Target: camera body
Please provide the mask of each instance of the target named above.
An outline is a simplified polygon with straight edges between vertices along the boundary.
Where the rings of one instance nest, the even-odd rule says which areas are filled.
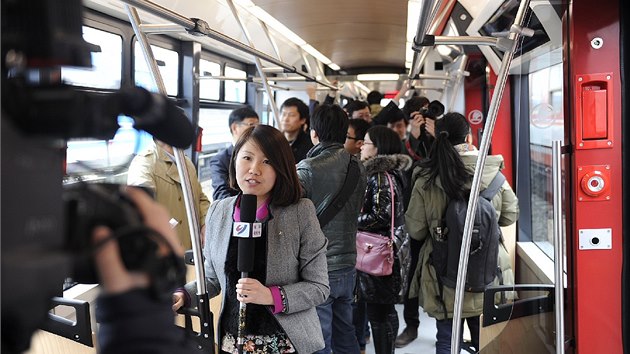
[[[436,100],[430,102],[428,106],[420,109],[419,112],[423,117],[428,118],[435,120],[435,119],[443,114],[444,114],[445,109],[443,104]]]
[[[145,272],[149,274],[152,286],[151,291],[153,296],[160,299],[169,298],[173,289],[185,282],[185,267],[182,260],[171,252],[166,256],[158,256],[159,242],[169,247],[168,241],[144,225],[142,217],[135,205],[122,190],[120,185],[101,183],[78,183],[64,187],[63,199],[66,221],[66,249],[72,253],[72,279],[81,283],[98,283],[98,277],[94,263],[94,252],[98,250],[98,245],[93,245],[90,235],[95,227],[100,226],[109,227],[118,243],[123,262],[128,270]],[[142,188],[146,192],[152,197],[152,191]]]
[[[142,218],[138,211],[133,204],[121,191],[119,185],[113,184],[96,184],[78,183],[64,187],[63,197],[65,216],[66,249],[72,253],[74,260],[71,275],[72,279],[80,283],[98,283],[98,277],[94,266],[93,257],[94,248],[90,236],[93,229],[98,226],[105,226],[110,228],[115,235],[122,229],[138,228],[142,226]],[[142,259],[155,253],[157,249],[157,245],[146,237],[119,237],[118,240],[122,258],[128,270],[138,270],[142,268]]]

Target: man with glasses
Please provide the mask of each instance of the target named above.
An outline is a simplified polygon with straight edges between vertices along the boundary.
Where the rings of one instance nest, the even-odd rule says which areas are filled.
[[[360,153],[360,149],[364,142],[364,138],[365,134],[370,127],[370,124],[366,121],[359,118],[349,119],[348,133],[347,131],[346,139],[344,145],[345,150],[349,152],[351,155],[358,156]]]
[[[238,108],[231,112],[228,120],[229,128],[233,138],[232,145],[216,154],[210,161],[210,169],[213,191],[213,200],[218,200],[239,194],[229,186],[229,166],[231,157],[235,144],[243,132],[248,128],[259,124],[259,117],[255,111],[246,105],[245,107]]]

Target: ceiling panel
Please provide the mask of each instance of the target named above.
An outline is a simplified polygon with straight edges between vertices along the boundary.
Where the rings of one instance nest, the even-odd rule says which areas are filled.
[[[404,69],[407,13],[407,1],[401,0],[378,1],[356,0],[253,0],[253,2],[281,22],[343,69],[350,69],[376,67],[388,67]]]

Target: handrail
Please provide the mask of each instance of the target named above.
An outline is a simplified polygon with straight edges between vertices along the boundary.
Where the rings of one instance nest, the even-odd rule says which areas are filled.
[[[280,126],[280,113],[276,105],[272,89],[268,82],[267,76],[263,69],[263,67],[260,58],[254,56],[256,67],[261,79],[266,94],[271,106],[277,126]],[[235,19],[239,25],[243,33],[251,48],[255,49],[249,33],[247,29],[243,23],[235,6],[232,0],[226,0],[229,7]]]
[[[561,141],[556,140],[552,142],[552,163],[553,197],[553,224],[554,252],[555,304],[556,350],[556,354],[564,354],[564,284],[564,280],[563,261],[564,257],[562,217],[562,178],[561,155]]]
[[[451,344],[451,354],[459,353],[460,347],[462,308],[463,308],[464,288],[474,221],[474,216],[477,205],[482,177],[486,159],[500,104],[507,81],[509,71],[519,37],[523,34],[522,27],[530,0],[522,0],[510,31],[511,49],[505,52],[501,64],[490,105],[478,154],[468,203],[459,262],[454,304]]]
[[[435,13],[441,4],[442,0],[426,0],[424,1],[420,1],[420,10],[419,17],[416,34],[414,38],[414,46],[419,47],[424,42],[424,38],[426,34],[429,23],[429,19],[434,18]]]
[[[195,259],[195,264],[203,264],[199,231],[199,225],[198,214],[195,206],[192,202],[194,198],[192,191],[191,184],[183,151],[178,148],[173,148],[175,161],[180,179],[188,222],[193,252]],[[129,5],[125,5],[131,24],[140,44],[149,68],[149,72],[156,83],[159,93],[166,95],[166,88],[161,76],[158,68],[146,34],[142,32],[140,25],[140,19],[137,10]],[[195,267],[197,279],[205,279],[203,266],[199,267]],[[207,294],[205,281],[200,281],[198,287],[198,294]]]
[[[174,157],[182,189],[192,247],[193,257],[195,265],[195,272],[197,280],[197,292],[198,312],[201,326],[200,331],[200,336],[195,338],[199,340],[198,348],[208,347],[211,354],[214,354],[214,348],[206,342],[214,343],[214,333],[212,325],[212,315],[210,312],[204,265],[202,254],[198,213],[195,204],[193,204],[194,196],[191,185],[184,153],[182,149],[173,147]],[[152,77],[156,83],[160,94],[166,95],[166,89],[152,51],[146,34],[141,30],[140,19],[136,9],[128,5],[125,5],[131,24],[141,46]]]
[[[422,34],[420,37],[417,33],[412,46],[414,53],[411,66],[409,73],[409,77],[412,78],[419,74],[428,53],[429,48],[425,47],[418,47],[423,42],[426,35]],[[434,35],[442,23],[446,22],[449,11],[443,11],[439,12],[440,8],[445,9],[451,9],[457,0],[448,0],[447,4],[444,7],[443,5],[442,0],[435,4],[431,17],[433,19],[428,29],[424,28],[421,30],[426,30],[425,34]],[[419,22],[418,30],[420,30],[420,20]]]
[[[204,21],[199,19],[188,18],[148,0],[121,0],[121,1],[184,27],[190,34],[201,36],[205,36],[213,39],[273,64],[284,68],[289,72],[297,74],[311,81],[314,81],[333,90],[337,90],[337,87],[299,70],[294,67],[252,47],[210,28],[208,24]]]

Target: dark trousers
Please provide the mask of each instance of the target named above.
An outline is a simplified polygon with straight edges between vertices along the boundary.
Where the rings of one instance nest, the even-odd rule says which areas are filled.
[[[436,321],[437,334],[436,335],[437,342],[436,343],[436,354],[450,354],[451,352],[452,322],[453,323],[452,319],[445,319]],[[479,322],[480,316],[462,319],[462,327],[465,319],[471,333],[471,344],[478,352],[479,348],[479,336],[480,324]]]
[[[405,321],[406,327],[415,328],[419,328],[419,297],[409,298],[409,290],[419,259],[419,254],[422,244],[422,243],[410,237],[410,254],[411,256],[409,272],[407,288],[407,292],[405,295],[403,305],[404,303],[403,316]]]
[[[398,316],[394,306],[394,304],[385,304],[367,303],[367,315],[372,331],[372,335],[375,351],[376,354],[394,354],[394,345],[398,330]]]

